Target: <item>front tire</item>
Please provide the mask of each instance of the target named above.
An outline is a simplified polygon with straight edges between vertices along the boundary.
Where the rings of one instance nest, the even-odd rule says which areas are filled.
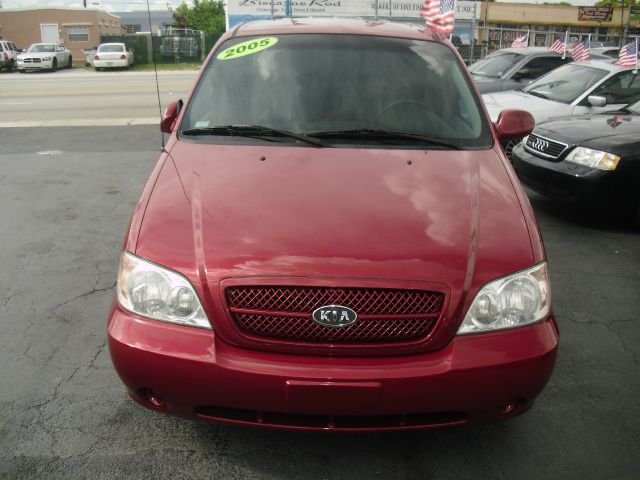
[[[52,62],[52,66],[51,71],[54,72],[57,70],[57,59],[54,58]]]
[[[67,68],[70,69],[72,68],[72,56],[69,56],[68,61]]]
[[[27,72],[23,69],[19,69],[19,71],[18,69],[19,73],[23,74]]]

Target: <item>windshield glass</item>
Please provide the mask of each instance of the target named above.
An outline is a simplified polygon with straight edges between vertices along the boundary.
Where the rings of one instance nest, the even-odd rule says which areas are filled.
[[[121,45],[100,45],[98,49],[98,52],[123,52],[125,48]]]
[[[37,45],[37,44],[31,46],[28,51],[31,52],[55,52],[55,46],[53,45]]]
[[[522,54],[505,52],[500,52],[489,55],[484,59],[472,64],[469,69],[471,73],[478,75],[482,75],[497,78],[502,76],[507,71],[513,67],[523,56]]]
[[[523,90],[526,92],[538,96],[563,103],[571,103],[609,73],[606,70],[580,65],[571,64],[560,67],[552,71],[548,74],[535,81]]]
[[[244,37],[231,39],[221,47],[207,67],[190,102],[181,126],[181,131],[231,125],[256,125],[306,135],[349,130],[387,130],[426,136],[463,148],[487,148],[492,144],[489,130],[470,86],[451,50],[439,43],[406,39],[349,35],[325,35],[300,34],[275,37]],[[416,139],[398,137],[386,143],[416,147]],[[366,135],[360,135],[355,143],[367,145]],[[239,142],[244,140],[236,137],[224,141]],[[340,140],[332,138],[333,147]],[[200,136],[197,141],[208,141]]]
[[[640,100],[638,100],[638,101],[634,103],[627,106],[626,109],[627,110],[632,112],[635,114],[640,115]]]

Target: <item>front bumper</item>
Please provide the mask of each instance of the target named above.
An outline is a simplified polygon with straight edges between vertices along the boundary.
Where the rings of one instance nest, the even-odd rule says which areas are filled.
[[[602,201],[603,197],[613,197],[618,193],[614,182],[613,173],[563,161],[551,161],[543,159],[527,152],[521,144],[513,148],[513,165],[520,180],[524,185],[537,192],[550,197],[569,202],[578,201]]]
[[[26,62],[19,60],[17,62],[18,69],[23,70],[41,70],[45,69],[47,70],[52,69],[53,64],[52,60],[48,61],[34,62]]]
[[[133,399],[149,408],[186,417],[194,417],[228,423],[292,429],[365,431],[374,430],[427,428],[506,418],[526,411],[549,379],[554,365],[558,342],[558,330],[553,316],[530,326],[499,332],[456,337],[447,347],[438,351],[403,356],[365,357],[340,357],[293,355],[241,349],[217,340],[214,332],[145,319],[125,311],[114,303],[108,321],[109,348],[115,367]],[[509,403],[517,405],[507,416],[497,412]],[[151,396],[163,399],[154,406]]]

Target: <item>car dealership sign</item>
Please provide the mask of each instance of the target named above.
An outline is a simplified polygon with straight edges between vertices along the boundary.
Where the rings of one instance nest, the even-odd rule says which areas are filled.
[[[376,12],[379,17],[386,18],[411,19],[420,20],[420,11],[424,0],[405,0],[391,1],[379,0],[376,5],[376,1],[366,0],[291,0],[291,12],[293,17],[305,17],[309,16],[320,17],[324,16],[335,17],[376,17]],[[229,0],[228,5],[229,27],[245,21],[285,16],[287,2],[283,0]],[[455,19],[460,20],[469,20],[478,19],[480,15],[480,3],[473,1],[457,1]]]

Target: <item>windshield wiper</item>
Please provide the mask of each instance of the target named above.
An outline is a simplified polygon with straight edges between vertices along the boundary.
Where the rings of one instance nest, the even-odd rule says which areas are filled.
[[[434,139],[428,136],[406,132],[377,129],[352,129],[348,130],[324,131],[311,133],[310,136],[322,138],[325,137],[369,138],[373,139],[390,138],[401,138],[419,140],[426,142],[433,146],[438,146],[450,149],[458,150],[462,149],[458,145],[443,141]]]
[[[525,91],[525,93],[530,94],[530,95],[545,99],[549,99],[549,97],[541,93],[535,91],[531,91],[531,90],[529,91]]]
[[[203,135],[237,136],[254,137],[258,137],[272,136],[293,138],[295,139],[317,147],[328,147],[328,145],[318,140],[310,138],[305,135],[301,135],[285,130],[281,130],[269,127],[256,125],[227,125],[225,126],[220,126],[197,128],[188,129],[181,132],[184,135],[192,136]]]

